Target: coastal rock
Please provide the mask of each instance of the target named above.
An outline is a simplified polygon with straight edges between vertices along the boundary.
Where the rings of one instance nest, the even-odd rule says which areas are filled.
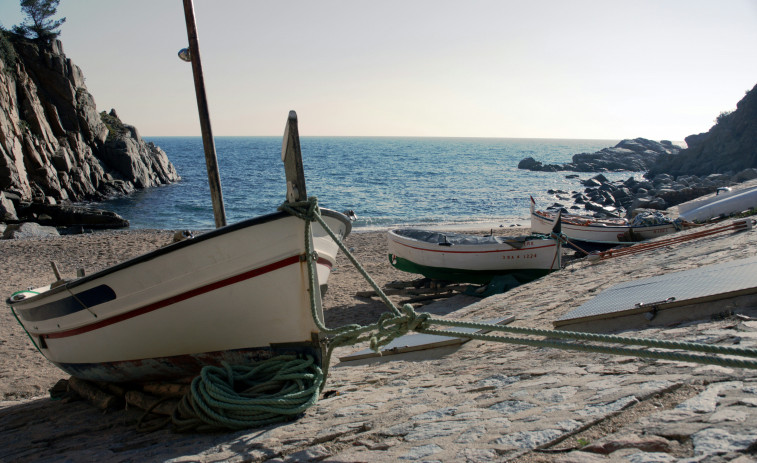
[[[676,156],[664,156],[651,166],[648,173],[652,176],[665,172],[675,176],[686,175],[695,175],[702,176],[714,173],[733,173],[757,167],[757,150],[754,146],[757,142],[757,84],[737,104],[736,111],[720,113],[715,125],[706,133],[686,137],[688,148],[680,151]]]
[[[732,180],[739,182],[743,182],[757,178],[757,168],[747,168],[734,176]]]
[[[556,204],[546,209],[584,209],[592,216],[599,218],[616,217],[624,217],[632,218],[638,211],[646,209],[655,210],[663,210],[690,200],[715,192],[720,188],[727,187],[740,183],[741,179],[751,178],[757,174],[757,169],[748,169],[735,175],[714,174],[701,178],[694,175],[686,175],[675,178],[668,174],[663,174],[641,181],[631,177],[624,181],[610,181],[602,174],[578,181],[585,187],[583,192],[572,194],[570,198],[558,195],[556,191],[552,194],[561,201],[572,200],[573,204]]]
[[[166,153],[153,143],[142,140],[136,127],[122,123],[113,109],[109,114],[102,113],[101,117],[106,123],[109,129],[108,138],[104,146],[101,158],[106,164],[114,167],[124,181],[131,183],[137,188],[146,188],[174,182],[179,179],[175,169],[168,159]]]
[[[0,192],[0,221],[13,221],[18,220],[16,213],[15,207],[12,201],[7,198],[4,192]]]
[[[160,148],[141,139],[136,128],[122,123],[114,111],[98,113],[94,99],[87,90],[81,69],[64,55],[61,41],[54,41],[50,46],[41,46],[0,30],[0,40],[15,50],[15,56],[3,56],[0,60],[0,190],[17,195],[17,202],[63,203],[105,199],[110,196],[128,194],[138,189],[175,182],[179,177],[174,167]]]
[[[647,170],[650,164],[655,162],[661,155],[673,155],[679,151],[680,147],[673,145],[669,142],[666,144],[642,138],[637,138],[632,140],[623,140],[614,147],[604,149],[594,153],[581,153],[573,156],[573,163],[579,171],[587,172],[624,171],[642,172]]]
[[[520,169],[535,171],[551,172],[555,172],[561,170],[560,166],[553,164],[545,165],[531,157],[527,157],[520,161],[517,167]]]
[[[54,205],[38,203],[29,203],[18,209],[22,220],[34,221],[44,225],[64,227],[78,227],[86,229],[104,229],[125,228],[129,226],[129,222],[116,213],[105,210],[73,205]]]
[[[55,227],[44,226],[33,222],[26,222],[19,224],[12,224],[7,226],[2,235],[2,239],[22,239],[39,238],[60,236]]]
[[[593,172],[607,172],[628,171],[641,172],[645,171],[662,157],[675,155],[682,149],[666,140],[659,142],[641,138],[623,140],[611,148],[606,148],[594,153],[581,153],[573,155],[572,162],[560,165],[554,164],[544,165],[540,162],[530,157],[520,161],[518,168],[527,170],[552,172],[558,171]]]

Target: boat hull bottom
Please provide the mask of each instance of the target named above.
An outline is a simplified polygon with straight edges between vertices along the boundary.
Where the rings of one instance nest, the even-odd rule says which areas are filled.
[[[126,382],[134,382],[133,378],[139,378],[139,382],[161,381],[180,382],[187,382],[199,374],[202,368],[210,365],[219,366],[224,362],[233,365],[247,365],[281,355],[311,356],[316,359],[316,364],[321,366],[323,355],[319,346],[312,343],[297,343],[271,347],[257,347],[155,358],[98,363],[53,363],[67,373],[75,377],[87,380],[119,383]]]
[[[399,270],[411,273],[420,274],[427,278],[438,280],[462,283],[479,284],[487,284],[491,282],[494,277],[506,275],[511,276],[521,284],[524,284],[540,278],[551,272],[551,270],[545,269],[516,269],[494,270],[474,270],[434,267],[421,265],[395,255],[389,254],[390,264]]]

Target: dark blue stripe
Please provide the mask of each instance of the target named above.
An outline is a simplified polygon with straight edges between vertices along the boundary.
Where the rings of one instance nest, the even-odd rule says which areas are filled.
[[[116,299],[116,294],[113,289],[106,285],[101,285],[76,294],[76,298],[71,296],[32,308],[26,309],[18,309],[18,311],[24,319],[31,322],[48,320],[54,318],[65,316]]]

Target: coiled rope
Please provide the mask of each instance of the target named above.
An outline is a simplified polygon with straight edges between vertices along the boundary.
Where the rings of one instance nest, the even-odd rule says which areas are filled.
[[[208,366],[193,380],[190,392],[181,401],[172,418],[175,428],[181,430],[242,429],[261,426],[293,419],[316,402],[327,377],[334,348],[368,341],[371,349],[377,352],[391,341],[412,331],[422,333],[538,347],[545,347],[578,351],[744,368],[757,369],[757,361],[735,357],[757,358],[757,349],[711,345],[707,344],[555,330],[542,330],[436,318],[427,313],[417,313],[409,303],[397,308],[322,218],[316,197],[311,197],[306,201],[286,203],[278,208],[305,221],[305,245],[311,314],[318,329],[327,336],[327,347],[322,371],[312,358],[303,359],[292,356],[281,356],[247,366],[225,364],[221,367]],[[335,328],[326,327],[319,315],[320,302],[316,298],[316,267],[317,255],[312,246],[312,222],[318,223],[371,286],[389,310],[381,315],[376,323],[366,325],[350,324]],[[432,325],[545,337],[540,339],[434,329]],[[591,344],[587,342],[641,346],[647,349]]]
[[[207,366],[202,369],[200,375],[193,379],[189,393],[182,397],[171,418],[177,431],[212,431],[224,429],[237,430],[263,426],[293,419],[316,403],[325,377],[313,357],[299,358],[292,355],[283,355],[249,365],[230,365],[224,362],[221,367]]]

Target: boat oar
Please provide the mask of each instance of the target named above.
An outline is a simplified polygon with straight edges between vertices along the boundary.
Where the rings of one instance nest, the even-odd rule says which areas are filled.
[[[672,245],[729,231],[737,232],[742,231],[751,230],[752,226],[751,219],[741,221],[735,221],[730,224],[707,230],[703,230],[680,236],[649,242],[636,244],[629,247],[618,249],[613,249],[596,254],[590,255],[590,260],[594,261],[626,255],[634,254]]]

